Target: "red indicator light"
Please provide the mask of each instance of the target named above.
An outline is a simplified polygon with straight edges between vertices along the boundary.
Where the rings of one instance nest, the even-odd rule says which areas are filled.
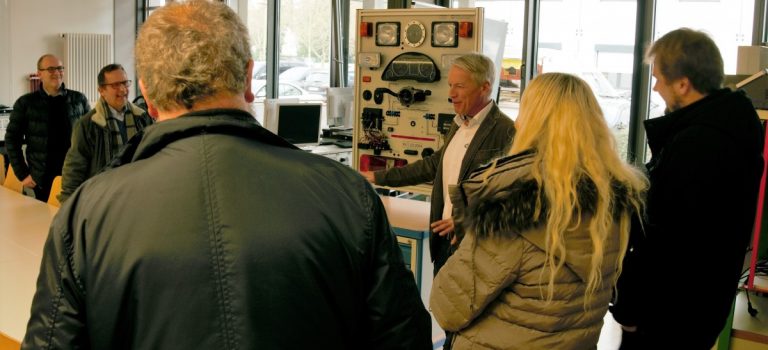
[[[363,82],[371,82],[371,76],[363,76],[362,79]]]
[[[375,171],[389,169],[395,167],[402,167],[408,164],[407,160],[398,158],[370,155],[364,154],[360,156],[360,160],[359,165],[360,171]]]
[[[459,27],[459,37],[469,38],[472,37],[473,22],[460,22]]]
[[[360,25],[360,29],[359,27],[361,37],[370,37],[373,35],[372,24],[373,23],[367,22],[361,22]]]

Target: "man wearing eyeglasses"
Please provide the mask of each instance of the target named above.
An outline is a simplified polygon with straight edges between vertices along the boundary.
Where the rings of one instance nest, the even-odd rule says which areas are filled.
[[[86,96],[77,91],[66,89],[63,83],[64,67],[60,59],[50,53],[40,57],[37,63],[37,68],[42,85],[40,90],[23,95],[15,102],[5,136],[7,152],[14,172],[25,188],[31,188],[38,200],[47,201],[53,179],[61,173],[65,157],[70,145],[72,129],[77,120],[90,109]],[[26,143],[26,157],[21,147]]]
[[[118,64],[109,64],[101,69],[98,75],[99,92],[101,97],[95,107],[78,121],[73,132],[72,145],[67,154],[64,164],[62,179],[62,190],[58,199],[63,202],[85,181],[99,172],[118,152],[129,139],[152,123],[152,120],[144,110],[129,101],[128,95],[131,84],[123,67]]]

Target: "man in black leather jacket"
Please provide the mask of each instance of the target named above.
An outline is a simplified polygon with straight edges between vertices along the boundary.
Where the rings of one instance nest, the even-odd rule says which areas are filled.
[[[154,12],[140,31],[135,52],[139,82],[150,113],[159,121],[131,140],[108,170],[88,180],[73,193],[54,220],[47,243],[23,348],[167,349],[431,349],[431,324],[411,274],[406,268],[378,196],[359,174],[339,163],[300,150],[259,126],[246,110],[253,99],[249,84],[253,68],[247,30],[234,12],[221,2],[193,1],[172,3]]]
[[[55,55],[47,54],[40,57],[37,63],[37,67],[42,85],[41,90],[23,95],[15,102],[5,136],[7,152],[15,174],[25,187],[34,190],[35,196],[38,200],[47,201],[53,180],[56,176],[61,175],[64,159],[69,148],[73,126],[80,117],[89,111],[90,107],[86,96],[77,91],[66,89],[63,83],[64,65]],[[21,147],[26,144],[26,157]]]

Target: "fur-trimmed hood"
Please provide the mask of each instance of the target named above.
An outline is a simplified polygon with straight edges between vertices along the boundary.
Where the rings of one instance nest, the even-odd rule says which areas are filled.
[[[465,181],[451,190],[451,199],[455,207],[456,224],[460,227],[459,232],[475,235],[477,239],[496,237],[509,237],[520,235],[540,249],[545,250],[546,242],[543,224],[546,219],[549,205],[546,198],[536,182],[531,176],[531,167],[536,151],[530,150],[511,156],[501,158],[497,161],[496,168],[489,174],[485,174],[491,164],[478,169]],[[596,206],[597,198],[596,187],[590,179],[586,178],[581,180],[577,188],[579,201],[585,230],[574,230],[575,234],[568,236],[566,262],[582,279],[587,280],[590,254],[571,254],[571,252],[591,252],[591,241],[584,225]],[[615,180],[612,184],[614,192],[613,211],[617,221],[621,214],[632,209],[627,187]],[[540,214],[536,217],[536,202],[540,200]]]

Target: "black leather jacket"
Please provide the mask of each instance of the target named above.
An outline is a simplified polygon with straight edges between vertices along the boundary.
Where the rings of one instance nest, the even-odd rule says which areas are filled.
[[[168,349],[431,349],[431,321],[421,301],[413,276],[404,266],[401,254],[378,196],[361,176],[342,164],[299,150],[257,125],[248,113],[232,110],[208,110],[157,123],[145,129],[143,137],[133,138],[111,168],[85,182],[63,206],[54,220],[46,245],[30,322],[21,348]]]

